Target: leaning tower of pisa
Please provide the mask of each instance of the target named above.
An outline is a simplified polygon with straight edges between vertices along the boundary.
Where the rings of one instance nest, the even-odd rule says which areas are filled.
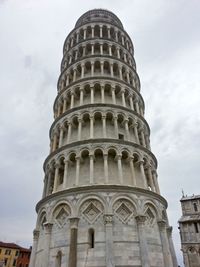
[[[58,90],[54,105],[54,121],[50,129],[50,152],[44,163],[44,170],[45,174],[43,195],[36,207],[38,217],[33,238],[33,244],[30,267],[161,267],[177,267],[176,259],[171,234],[172,229],[169,225],[166,212],[167,202],[160,194],[157,176],[157,161],[150,147],[150,129],[144,117],[144,101],[140,93],[140,82],[136,69],[133,44],[118,17],[110,11],[99,9],[95,9],[87,12],[80,17],[76,23],[75,27],[69,34],[64,43],[61,71],[57,86]]]

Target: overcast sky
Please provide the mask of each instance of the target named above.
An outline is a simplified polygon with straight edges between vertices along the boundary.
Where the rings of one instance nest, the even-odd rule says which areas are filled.
[[[28,246],[32,244],[32,231],[35,226],[36,219],[35,206],[41,197],[43,186],[42,180],[44,176],[42,168],[43,163],[49,152],[49,141],[48,132],[53,119],[52,106],[57,92],[56,85],[60,70],[63,43],[68,33],[72,30],[78,17],[88,10],[95,8],[105,8],[114,12],[120,19],[133,41],[138,74],[141,81],[141,91],[146,104],[146,112],[145,116],[151,128],[151,142],[152,150],[158,160],[158,170],[161,193],[169,202],[168,212],[170,223],[174,227],[173,236],[178,258],[181,265],[180,241],[177,226],[177,222],[181,215],[180,202],[182,188],[187,195],[200,194],[199,178],[200,168],[200,60],[200,0],[156,0],[152,1],[146,0],[73,1],[65,0],[0,0],[0,129],[0,203],[1,207],[0,224],[0,240],[7,242],[16,242],[21,245]]]

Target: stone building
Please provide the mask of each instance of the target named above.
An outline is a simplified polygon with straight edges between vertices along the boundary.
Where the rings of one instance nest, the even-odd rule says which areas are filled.
[[[195,195],[197,196],[192,195],[194,196],[183,196],[180,201],[181,203],[182,212],[182,216],[180,220],[179,221],[179,226],[181,241],[181,247],[183,254],[183,256],[185,267],[199,267],[200,265],[200,195]]]
[[[0,241],[0,267],[28,267],[30,259],[31,249],[24,248],[14,243],[8,243]]]
[[[36,207],[38,217],[35,230],[30,267],[114,267],[140,267],[176,267],[177,263],[172,240],[172,229],[169,225],[166,212],[167,202],[160,194],[157,176],[157,161],[150,147],[150,129],[144,117],[144,101],[140,92],[140,82],[136,69],[134,57],[134,48],[131,40],[118,17],[110,11],[99,9],[95,9],[87,12],[80,17],[64,42],[61,72],[57,86],[58,92],[54,105],[54,121],[50,129],[50,153],[44,163],[44,170],[45,174],[43,195]]]

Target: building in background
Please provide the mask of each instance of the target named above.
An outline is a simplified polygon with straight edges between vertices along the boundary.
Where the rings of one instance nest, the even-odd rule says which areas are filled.
[[[180,220],[179,221],[179,226],[181,241],[181,247],[183,254],[183,256],[185,267],[200,267],[200,195],[194,196],[195,195],[191,196],[183,196],[180,201],[181,203],[182,212],[182,216]]]
[[[31,249],[27,249],[20,246],[14,243],[9,243],[1,242],[0,240],[0,267],[28,267],[28,266],[30,259]]]
[[[63,58],[61,64],[61,72],[57,86],[58,92],[54,105],[54,121],[50,129],[50,153],[44,163],[44,170],[45,174],[43,195],[36,208],[38,215],[34,236],[30,267],[59,267],[63,266],[76,267],[103,267],[124,266],[128,267],[141,266],[177,267],[177,263],[172,240],[172,229],[169,225],[166,211],[167,203],[160,193],[157,176],[157,161],[150,147],[150,129],[144,117],[144,101],[140,92],[140,81],[136,70],[133,43],[118,17],[110,11],[99,9],[95,9],[87,12],[78,19],[75,26],[66,38],[63,49]]]

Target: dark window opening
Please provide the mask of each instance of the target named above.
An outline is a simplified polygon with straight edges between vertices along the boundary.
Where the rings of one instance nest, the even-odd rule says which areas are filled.
[[[198,203],[193,203],[195,213],[196,212],[198,211],[197,204]]]
[[[94,230],[93,229],[89,229],[89,248],[94,248],[94,240],[95,242],[94,235]]]
[[[120,140],[124,140],[124,135],[123,134],[119,134],[118,136]]]
[[[196,234],[197,233],[199,233],[198,224],[196,222],[194,224]]]

